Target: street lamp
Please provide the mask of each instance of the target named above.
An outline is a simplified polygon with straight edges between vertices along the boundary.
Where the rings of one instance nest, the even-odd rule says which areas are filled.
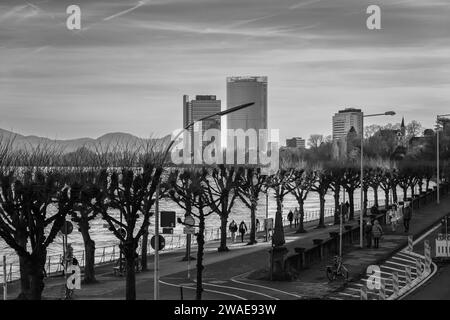
[[[362,122],[361,127],[362,127],[361,134],[361,161],[360,184],[361,192],[360,201],[360,248],[363,248],[363,219],[364,197],[364,172],[363,155],[364,133],[364,118],[368,117],[385,116],[394,116],[396,113],[393,111],[386,111],[388,112],[375,114],[365,115],[363,113],[361,121]]]
[[[159,204],[160,184],[159,180],[156,187],[155,212],[155,240],[154,277],[154,300],[159,300]],[[251,102],[234,107],[220,112],[215,113],[194,121],[190,123],[171,140],[163,154],[162,162],[163,166],[169,153],[175,142],[182,133],[190,128],[197,123],[217,116],[223,116],[240,110],[254,105],[254,102]]]
[[[437,147],[436,153],[437,169],[437,177],[436,181],[437,185],[437,204],[441,203],[440,202],[440,143],[439,138],[440,126],[440,122],[444,119],[440,119],[443,117],[450,116],[450,114],[447,114],[443,115],[437,115],[437,124],[436,129]]]

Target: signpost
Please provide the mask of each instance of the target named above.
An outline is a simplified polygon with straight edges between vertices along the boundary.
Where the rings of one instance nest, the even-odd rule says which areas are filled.
[[[195,233],[195,227],[194,229],[195,223],[195,219],[189,214],[188,213],[185,217],[183,225],[184,224],[185,225],[184,230],[184,234],[186,234],[186,249],[187,269],[187,278],[190,279],[190,264],[191,256],[190,258],[191,248],[191,235]]]
[[[165,245],[165,238],[163,236],[159,235],[158,236],[158,249],[156,249],[156,236],[153,236],[151,239],[151,247],[156,251],[160,251],[164,249]]]

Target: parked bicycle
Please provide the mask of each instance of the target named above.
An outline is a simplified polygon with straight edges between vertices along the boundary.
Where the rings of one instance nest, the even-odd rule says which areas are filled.
[[[342,258],[339,256],[335,256],[333,259],[333,265],[330,265],[326,267],[326,271],[327,277],[328,278],[330,282],[335,280],[339,277],[341,277],[346,283],[348,280],[349,276],[349,272],[347,268],[342,262]]]

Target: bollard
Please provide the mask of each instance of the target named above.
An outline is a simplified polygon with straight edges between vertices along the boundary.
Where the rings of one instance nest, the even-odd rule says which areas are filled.
[[[385,281],[384,279],[380,279],[380,283],[379,296],[379,300],[386,300],[386,294],[385,285]]]
[[[422,276],[422,263],[420,259],[416,259],[416,266],[417,274],[417,278],[421,278]]]
[[[413,250],[413,237],[414,236],[410,235],[408,237],[408,246],[406,250],[410,252],[414,251]]]
[[[393,291],[395,296],[398,296],[399,292],[399,281],[398,272],[393,272],[392,277],[393,287]]]
[[[406,284],[405,286],[410,286],[411,284],[412,279],[411,278],[411,268],[409,267],[405,267]]]
[[[180,292],[181,300],[183,300],[183,288],[184,287],[180,286]]]
[[[424,245],[425,266],[424,270],[427,274],[428,273],[431,271],[431,248],[429,242],[429,240],[425,240]]]
[[[368,300],[367,293],[367,288],[364,286],[362,286],[360,292],[360,300]]]

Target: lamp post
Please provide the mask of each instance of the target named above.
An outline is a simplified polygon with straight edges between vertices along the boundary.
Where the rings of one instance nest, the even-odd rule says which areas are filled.
[[[441,203],[440,202],[440,142],[439,138],[440,126],[440,122],[442,121],[442,117],[450,116],[450,114],[446,114],[444,115],[438,115],[437,118],[436,132],[437,144],[436,156],[437,166],[437,173],[436,171],[437,176],[436,180],[437,186],[437,204]]]
[[[364,195],[364,166],[363,159],[364,155],[363,151],[364,137],[364,118],[368,117],[385,116],[394,116],[396,113],[393,111],[388,111],[388,112],[376,114],[364,115],[363,113],[361,120],[361,153],[361,163],[360,182],[360,186],[361,190],[360,194],[360,248],[363,248],[363,223]]]
[[[160,186],[160,180],[156,187],[155,198],[155,242],[154,275],[154,300],[159,300],[159,208]],[[194,121],[190,123],[172,139],[164,151],[162,161],[162,165],[164,165],[168,155],[175,142],[182,133],[190,128],[197,123],[218,116],[223,116],[240,110],[254,105],[254,102],[244,104],[219,112],[206,116],[200,119]]]

